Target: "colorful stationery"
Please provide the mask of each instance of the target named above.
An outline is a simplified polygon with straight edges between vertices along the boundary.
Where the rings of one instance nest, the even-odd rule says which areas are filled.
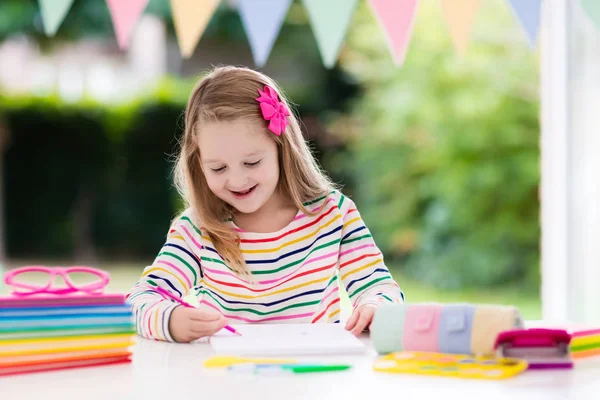
[[[370,327],[371,337],[376,351],[380,354],[402,351],[431,352],[485,356],[495,355],[494,345],[497,335],[504,331],[523,328],[524,324],[517,308],[509,306],[497,305],[458,303],[445,304],[437,303],[417,303],[413,304],[405,304],[383,305],[378,307]]]
[[[122,305],[125,301],[125,295],[117,293],[109,294],[102,294],[88,295],[81,293],[82,294],[62,295],[37,294],[35,295],[25,296],[14,294],[8,296],[0,297],[0,304],[8,306],[11,308],[31,308],[64,307],[108,305]]]
[[[527,361],[529,369],[568,369],[573,368],[573,363],[569,349],[569,345],[571,340],[571,336],[566,330],[554,329],[538,329],[531,329],[513,330],[500,333],[496,340],[495,346],[498,357],[509,358],[519,358]]]
[[[292,364],[297,362],[292,359],[282,359],[260,358],[246,358],[230,356],[214,356],[204,361],[204,368],[219,368],[228,367],[239,364]]]
[[[299,374],[306,373],[342,371],[351,368],[351,365],[345,364],[298,363],[295,359],[260,358],[248,358],[229,356],[212,356],[204,362],[204,368],[224,368],[231,372],[252,373],[256,374],[291,373]]]
[[[265,374],[284,373],[292,373],[296,374],[311,373],[326,372],[343,371],[351,368],[351,365],[339,364],[258,364],[239,364],[226,368],[230,371],[237,372],[258,374],[267,373]]]
[[[130,314],[130,307],[125,304],[117,304],[113,305],[99,305],[77,306],[72,306],[68,308],[46,307],[28,307],[0,309],[0,321],[7,318],[11,319],[35,317],[43,317],[48,318],[54,316],[83,316],[87,315],[104,316],[110,317],[111,316]],[[120,298],[124,301],[124,297]]]
[[[131,349],[135,337],[132,310],[123,293],[103,293],[110,279],[109,273],[94,268],[77,266],[64,268],[60,267],[31,266],[15,269],[5,273],[4,282],[13,289],[11,294],[0,298],[0,376],[131,362]],[[60,276],[66,285],[56,286],[53,280]],[[76,282],[73,276],[84,276],[84,283]],[[31,275],[37,275],[39,279],[31,279]]]
[[[90,326],[86,325],[82,326],[56,326],[40,328],[25,329],[13,329],[2,332],[0,332],[0,341],[30,338],[47,337],[73,337],[103,334],[116,334],[120,333],[133,334],[133,327],[131,322],[124,324],[117,324],[102,326]]]
[[[577,360],[578,359],[586,358],[594,356],[600,356],[600,329],[593,329],[589,330],[585,330],[573,331],[570,345],[570,349],[572,357]]]
[[[416,374],[458,378],[493,380],[505,379],[518,375],[527,369],[528,363],[521,359],[486,357],[473,357],[465,355],[422,352],[395,352],[379,358],[373,363],[373,369],[379,372],[403,374]]]
[[[4,376],[28,373],[53,371],[95,366],[99,366],[128,363],[131,361],[131,353],[124,353],[126,354],[116,356],[112,355],[100,357],[81,359],[67,359],[55,362],[30,363],[26,365],[22,365],[4,366],[0,368],[0,377]]]

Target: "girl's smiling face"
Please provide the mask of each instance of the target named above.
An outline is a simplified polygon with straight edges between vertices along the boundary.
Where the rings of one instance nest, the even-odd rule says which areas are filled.
[[[279,173],[278,150],[276,142],[268,135],[272,134],[262,126],[245,119],[239,119],[232,121],[221,121],[204,124],[198,136],[198,142],[203,172],[210,190],[218,197],[242,213],[249,214],[256,212],[270,200],[276,190],[279,180]]]

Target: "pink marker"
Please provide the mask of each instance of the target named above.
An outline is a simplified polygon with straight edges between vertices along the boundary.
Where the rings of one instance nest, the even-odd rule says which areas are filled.
[[[190,308],[195,308],[195,307],[188,303],[173,295],[168,291],[160,287],[156,286],[157,287],[153,287],[157,292],[182,305],[183,306]],[[232,327],[228,325],[227,324],[224,328],[231,332],[240,336],[243,336],[238,332]]]

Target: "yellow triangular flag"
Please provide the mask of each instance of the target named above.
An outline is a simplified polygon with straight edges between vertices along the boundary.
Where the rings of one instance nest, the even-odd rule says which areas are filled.
[[[479,6],[480,0],[441,0],[442,11],[446,20],[454,44],[458,52],[463,56],[466,52],[471,32]]]
[[[170,0],[174,26],[181,54],[185,58],[190,58],[192,55],[202,35],[221,0]]]

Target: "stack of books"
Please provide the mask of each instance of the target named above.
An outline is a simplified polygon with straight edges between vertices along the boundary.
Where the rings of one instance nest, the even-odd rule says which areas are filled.
[[[82,367],[131,362],[131,349],[135,340],[135,335],[132,311],[123,294],[98,294],[94,295],[77,293],[69,296],[47,295],[19,296],[15,295],[0,297],[0,376]]]
[[[600,356],[600,329],[589,329],[587,330],[579,330],[572,332],[572,337],[570,347],[571,354],[574,359],[578,359],[596,356]]]

